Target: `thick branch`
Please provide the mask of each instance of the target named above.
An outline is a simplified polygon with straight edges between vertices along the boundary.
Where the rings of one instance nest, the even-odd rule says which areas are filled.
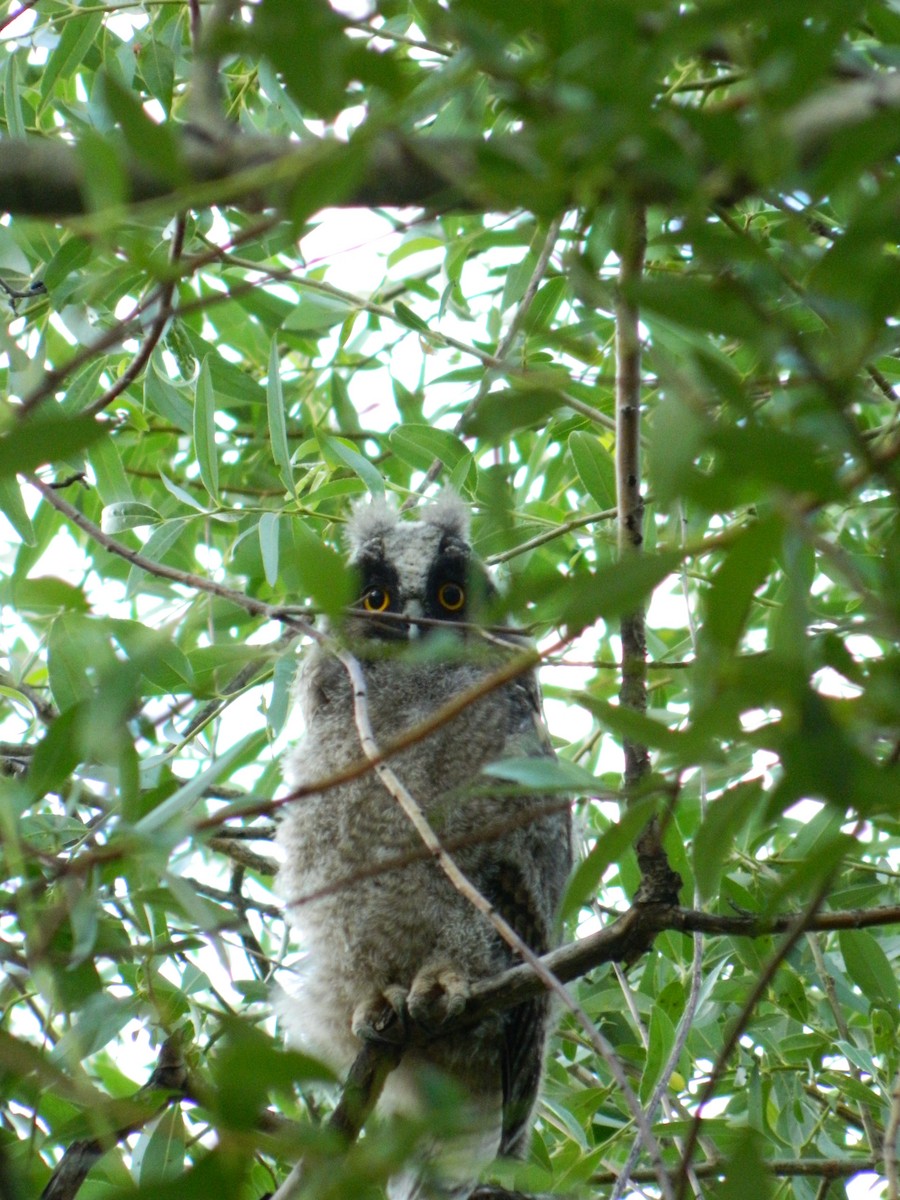
[[[163,174],[155,175],[144,163],[124,163],[129,201],[165,200],[172,211],[208,202],[268,205],[281,203],[286,189],[299,185],[328,156],[360,153],[356,142],[347,147],[335,142],[295,142],[236,133],[224,140],[209,139],[187,126],[181,136],[182,164],[188,184],[177,190]],[[507,192],[492,193],[477,171],[481,142],[423,136],[406,138],[391,133],[367,138],[366,160],[358,182],[344,193],[327,197],[331,205],[455,207],[501,210],[514,206],[515,198]],[[85,213],[84,168],[77,147],[60,140],[4,138],[0,166],[0,211],[50,218]],[[840,83],[811,96],[786,115],[780,128],[797,162],[807,163],[828,150],[837,138],[879,113],[900,111],[900,72],[884,72],[863,80]],[[656,171],[652,161],[623,155],[612,171],[606,161],[593,200],[599,203],[625,191],[645,203],[669,203],[675,198],[672,181]],[[753,191],[753,180],[737,177],[713,162],[701,188],[710,203],[735,200]],[[491,140],[492,155],[513,161],[532,153],[526,134]],[[558,210],[584,201],[583,179],[592,163],[575,161],[567,175],[577,183],[579,196],[566,194],[562,187],[556,200]]]

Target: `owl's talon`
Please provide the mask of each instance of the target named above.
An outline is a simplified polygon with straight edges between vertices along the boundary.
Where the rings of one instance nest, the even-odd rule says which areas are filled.
[[[351,1024],[353,1034],[362,1041],[391,1044],[400,1044],[406,1039],[407,1027],[405,1001],[405,992],[397,985],[386,988],[384,992],[357,1006]]]
[[[445,964],[422,969],[415,978],[405,1002],[411,1019],[429,1029],[436,1029],[462,1012],[470,994],[469,982],[453,967]]]

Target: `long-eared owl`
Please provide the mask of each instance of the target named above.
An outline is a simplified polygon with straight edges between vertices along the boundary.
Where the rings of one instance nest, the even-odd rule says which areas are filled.
[[[536,679],[531,671],[479,695],[478,688],[523,645],[522,637],[478,628],[479,611],[494,588],[468,542],[468,512],[458,497],[445,492],[415,520],[403,518],[382,499],[357,507],[350,524],[350,566],[359,578],[359,600],[334,632],[363,665],[368,711],[378,745],[383,747],[432,718],[436,711],[466,692],[477,696],[460,711],[394,755],[389,762],[465,875],[536,953],[546,952],[555,942],[554,917],[571,862],[569,811],[545,797],[491,789],[482,768],[503,758],[552,755]],[[408,1017],[436,1029],[463,1006],[471,984],[519,962],[491,925],[452,884],[432,856],[421,856],[422,842],[396,800],[371,771],[288,804],[278,835],[283,854],[279,885],[303,951],[299,985],[282,1007],[294,1038],[343,1073],[368,1038],[402,1039]],[[497,1155],[524,1155],[541,1077],[549,1023],[549,1001],[545,997],[489,1017],[478,1025],[407,1051],[385,1087],[384,1108],[416,1113],[425,1080],[437,1070],[457,1085],[469,1132],[424,1151],[420,1168],[392,1181],[387,1190],[396,1199],[469,1196],[480,1168]],[[294,789],[324,781],[362,759],[348,672],[331,652],[315,645],[304,659],[297,685],[306,731],[286,757],[285,780]]]

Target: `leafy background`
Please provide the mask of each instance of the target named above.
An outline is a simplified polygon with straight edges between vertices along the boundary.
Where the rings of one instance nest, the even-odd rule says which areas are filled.
[[[700,1095],[711,1087],[688,1188],[699,1196],[842,1196],[853,1173],[869,1171],[872,1195],[898,1197],[898,814],[898,201],[896,100],[853,112],[853,87],[897,83],[900,13],[891,1],[541,2],[399,0],[340,12],[317,0],[127,4],[42,0],[0,9],[0,195],[11,214],[0,223],[2,604],[0,1191],[9,1196],[259,1196],[274,1189],[300,1151],[324,1157],[302,1194],[368,1196],[408,1152],[416,1130],[387,1126],[336,1156],[321,1123],[334,1098],[315,1065],[283,1050],[272,1016],[272,982],[293,960],[272,886],[271,838],[297,640],[281,611],[332,612],[343,602],[340,531],[355,497],[419,488],[432,461],[472,505],[476,548],[497,570],[513,616],[550,648],[544,682],[560,756],[595,777],[596,800],[578,803],[585,857],[568,904],[571,936],[626,908],[640,881],[620,775],[623,736],[653,751],[646,803],[659,808],[683,903],[722,919],[705,937],[669,929],[629,968],[603,964],[572,986],[650,1112],[665,1164],[676,1174]],[[531,1164],[497,1177],[524,1190],[609,1196],[634,1145],[639,1186],[661,1189],[611,1070],[567,1017],[555,1043]],[[619,562],[615,520],[615,312],[640,311],[645,509],[643,554]],[[224,115],[240,139],[291,139],[292,155],[230,177],[197,180],[190,147]],[[648,713],[617,705],[620,616],[648,603]],[[13,169],[17,142],[69,151],[82,173],[77,211],[57,199],[58,172],[32,165],[26,190]],[[738,933],[729,918],[813,911],[821,924],[791,940]],[[114,1142],[80,1187],[51,1176],[64,1150]],[[409,160],[372,157],[393,136],[442,177],[444,195],[421,196]],[[646,212],[647,262],[639,278],[620,277],[636,217]],[[142,172],[158,181],[140,201],[131,184]]]

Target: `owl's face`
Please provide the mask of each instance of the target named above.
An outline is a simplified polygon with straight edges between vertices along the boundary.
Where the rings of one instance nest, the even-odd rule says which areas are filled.
[[[473,556],[467,537],[467,513],[456,496],[443,497],[417,520],[404,520],[381,501],[356,511],[351,528],[352,544],[351,565],[359,576],[359,597],[354,607],[367,615],[354,618],[349,625],[353,636],[398,643],[425,636],[437,629],[459,629],[470,621],[489,584],[483,568]]]

